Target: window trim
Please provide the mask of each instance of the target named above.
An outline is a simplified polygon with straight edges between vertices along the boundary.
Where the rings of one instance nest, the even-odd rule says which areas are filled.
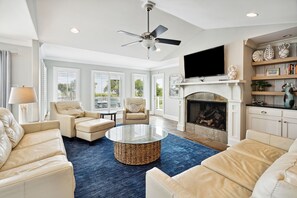
[[[77,95],[75,101],[80,101],[80,69],[76,68],[60,67],[53,66],[53,99],[54,101],[58,101],[57,94],[57,84],[58,86],[57,80],[58,76],[57,73],[61,71],[71,72],[75,72],[76,74],[77,82],[76,91]]]

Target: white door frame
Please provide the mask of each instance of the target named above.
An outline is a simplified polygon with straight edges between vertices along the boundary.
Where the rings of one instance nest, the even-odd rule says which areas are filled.
[[[157,74],[153,74],[152,77],[152,87],[151,85],[152,89],[152,112],[153,114],[162,116],[164,115],[165,99],[165,78],[164,73],[159,73]],[[155,91],[156,93],[155,86],[156,80],[157,78],[161,78],[163,82],[163,94],[162,98],[163,102],[163,109],[161,110],[156,110],[156,106],[155,101],[156,96]]]

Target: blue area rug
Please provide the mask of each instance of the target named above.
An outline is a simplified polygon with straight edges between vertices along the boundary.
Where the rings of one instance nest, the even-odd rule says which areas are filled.
[[[140,198],[145,197],[145,175],[146,171],[156,166],[170,176],[173,176],[201,163],[201,161],[217,153],[217,151],[186,139],[181,138],[169,133],[168,137],[163,140],[162,139],[161,158],[151,164],[138,166],[125,165],[119,162],[114,158],[113,151],[113,142],[104,137],[94,142],[94,145],[90,146],[88,142],[79,139],[69,140],[68,138],[64,138],[65,145],[68,159],[73,163],[76,182],[75,198],[82,198]]]

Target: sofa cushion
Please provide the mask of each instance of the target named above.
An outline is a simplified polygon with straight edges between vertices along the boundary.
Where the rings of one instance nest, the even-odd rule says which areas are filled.
[[[201,162],[201,164],[214,171],[222,175],[244,187],[252,191],[258,179],[269,166],[268,164],[247,155],[242,154],[229,149],[213,156]]]
[[[275,147],[264,144],[260,142],[255,141],[255,140],[254,140],[247,139],[243,140],[239,143],[233,146],[228,148],[229,149],[242,154],[245,155],[247,155],[256,159],[264,162],[270,165],[271,164],[277,159],[284,154],[287,153],[286,151]]]
[[[2,122],[4,126],[5,131],[12,144],[13,149],[14,148],[22,138],[24,134],[24,131],[22,127],[17,122],[12,114],[9,110],[4,108],[0,108],[0,119]]]
[[[297,137],[295,140],[291,145],[288,152],[297,152]]]
[[[2,168],[2,171],[17,167],[34,162],[50,157],[57,155],[66,155],[66,154],[63,142],[61,139],[53,139],[42,143],[22,148],[22,149],[13,149],[8,159]]]
[[[11,152],[12,147],[11,143],[4,130],[4,127],[2,122],[0,120],[0,168],[4,165],[8,158]]]
[[[146,114],[144,113],[127,113],[126,115],[126,119],[129,120],[142,120],[146,118]]]
[[[252,197],[257,198],[263,198],[278,197],[281,193],[282,197],[297,197],[297,189],[296,180],[297,176],[296,172],[297,160],[297,153],[286,153],[274,162],[263,174],[259,179],[256,184],[253,192]]]
[[[173,177],[175,180],[187,190],[198,197],[211,197],[230,198],[234,197],[235,198],[241,197],[242,198],[247,198],[251,196],[252,192],[236,183],[217,173],[203,166],[199,165],[185,171]]]
[[[18,175],[25,174],[40,168],[45,168],[52,165],[58,164],[62,162],[68,162],[67,157],[64,155],[58,155],[51,157],[47,158],[34,162],[17,167],[3,171],[4,170],[0,170],[0,180]]]
[[[58,113],[62,114],[69,115],[76,117],[83,117],[84,115],[84,111],[81,106],[79,102],[77,101],[58,101],[60,102],[56,102],[56,108],[58,112]]]
[[[19,143],[14,149],[19,149],[34,145],[54,139],[61,139],[61,134],[59,129],[52,129],[48,130],[37,132],[26,134]]]

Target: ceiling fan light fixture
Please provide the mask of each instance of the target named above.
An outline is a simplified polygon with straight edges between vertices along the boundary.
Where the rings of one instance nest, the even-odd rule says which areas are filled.
[[[156,52],[160,52],[162,50],[160,48],[156,48]]]
[[[76,34],[80,32],[80,30],[78,28],[74,27],[73,26],[70,30],[70,32]]]
[[[255,12],[249,12],[251,13],[247,13],[246,16],[252,18],[253,17],[257,17],[259,14]]]

